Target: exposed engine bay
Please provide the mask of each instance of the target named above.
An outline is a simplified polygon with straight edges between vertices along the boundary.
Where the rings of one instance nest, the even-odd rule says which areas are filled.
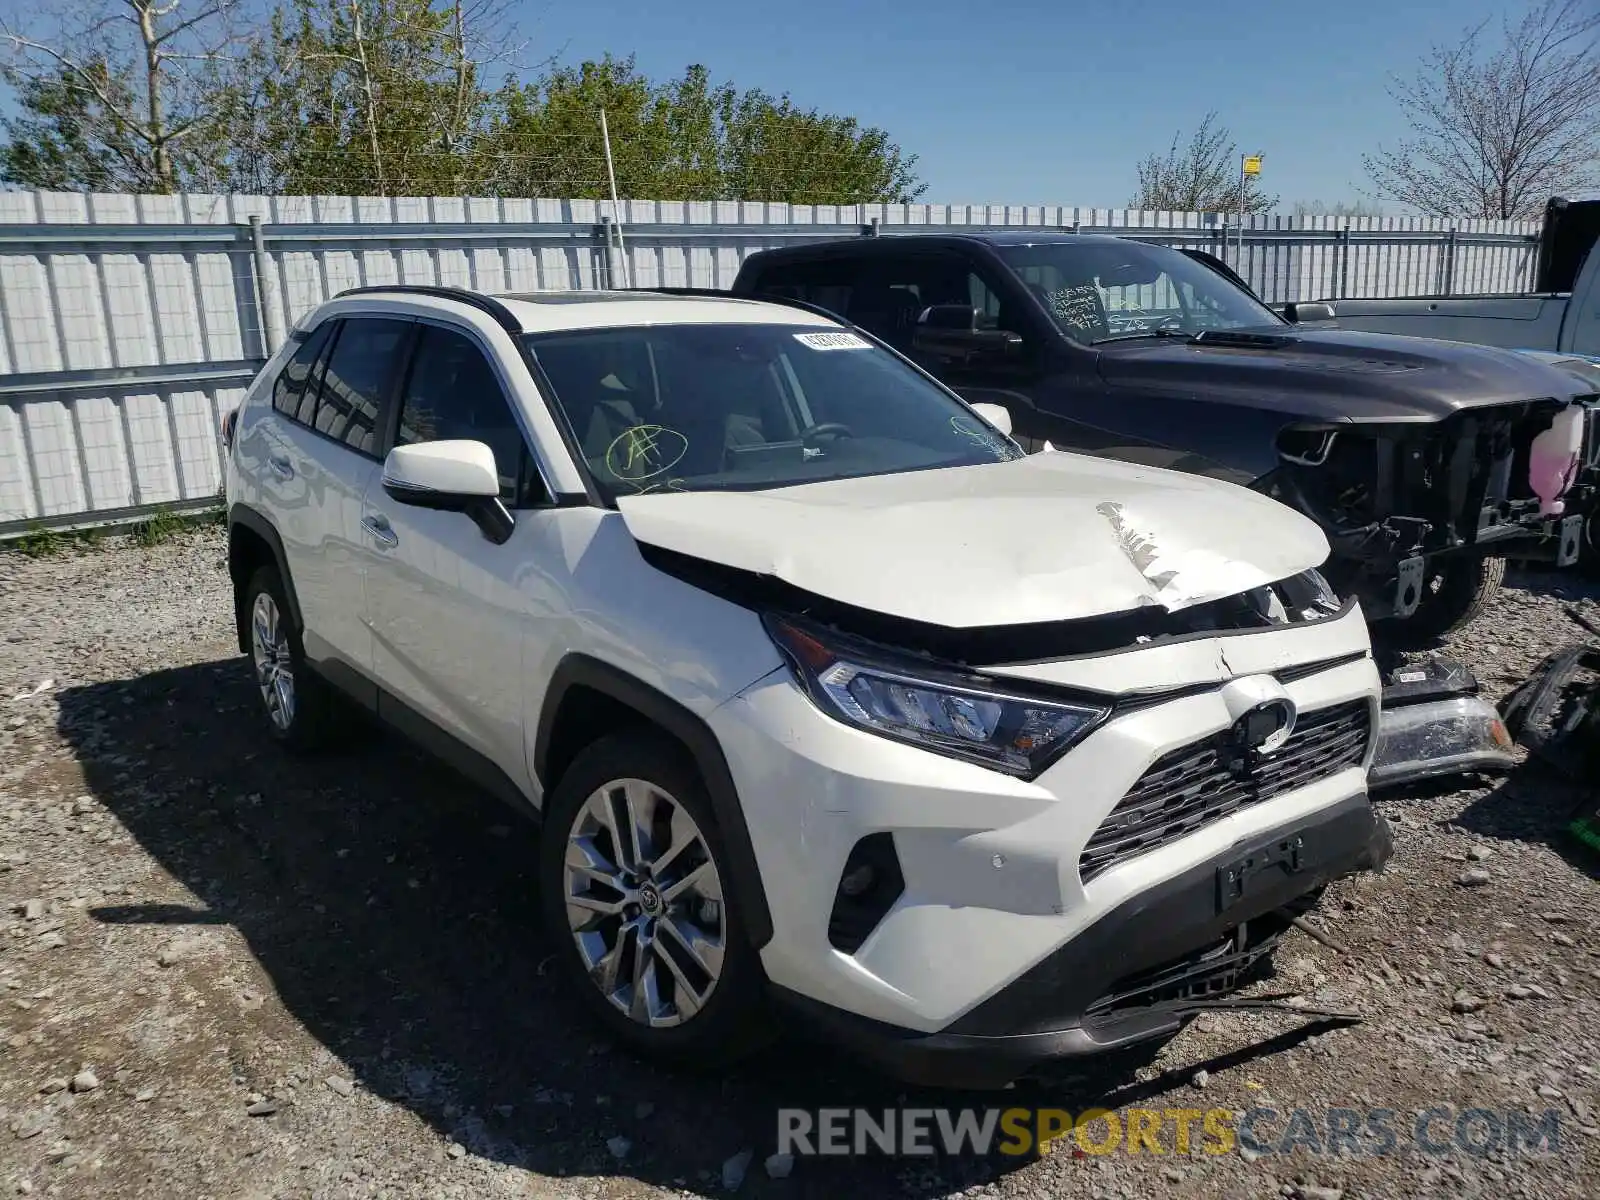
[[[1372,616],[1409,616],[1421,601],[1428,557],[1475,549],[1488,554],[1569,564],[1578,558],[1584,522],[1600,492],[1600,396],[1572,403],[1548,400],[1461,411],[1439,422],[1297,426],[1279,438],[1281,464],[1263,490],[1314,519],[1327,535],[1335,551],[1334,585],[1362,596]]]

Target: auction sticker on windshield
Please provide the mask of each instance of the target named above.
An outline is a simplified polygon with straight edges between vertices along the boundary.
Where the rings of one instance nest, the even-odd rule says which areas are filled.
[[[859,349],[870,348],[870,343],[856,334],[842,332],[823,332],[803,333],[794,335],[796,340],[814,349],[821,350]]]

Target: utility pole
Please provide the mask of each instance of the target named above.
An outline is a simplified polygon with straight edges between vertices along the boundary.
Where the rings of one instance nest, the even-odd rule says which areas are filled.
[[[1241,159],[1241,166],[1239,204],[1239,224],[1237,269],[1240,276],[1247,279],[1244,262],[1246,189],[1248,179],[1259,176],[1264,156],[1261,152],[1253,155],[1244,155]]]
[[[612,223],[615,227],[619,257],[625,287],[631,287],[631,269],[628,262],[620,217],[620,205],[615,177],[606,113],[603,107],[600,111],[600,120],[604,150],[612,201]],[[607,281],[614,287],[615,279]]]

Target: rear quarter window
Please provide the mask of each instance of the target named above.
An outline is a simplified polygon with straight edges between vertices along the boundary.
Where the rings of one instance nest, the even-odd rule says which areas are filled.
[[[335,322],[327,321],[311,332],[295,351],[280,371],[272,387],[272,406],[281,414],[292,419],[298,419],[299,406],[313,368],[328,342]]]

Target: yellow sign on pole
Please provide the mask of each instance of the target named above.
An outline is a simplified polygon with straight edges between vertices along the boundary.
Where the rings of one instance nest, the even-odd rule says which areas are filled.
[[[1245,175],[1252,176],[1258,176],[1260,173],[1263,156],[1259,155],[1249,155],[1244,157],[1243,162],[1243,171]]]

